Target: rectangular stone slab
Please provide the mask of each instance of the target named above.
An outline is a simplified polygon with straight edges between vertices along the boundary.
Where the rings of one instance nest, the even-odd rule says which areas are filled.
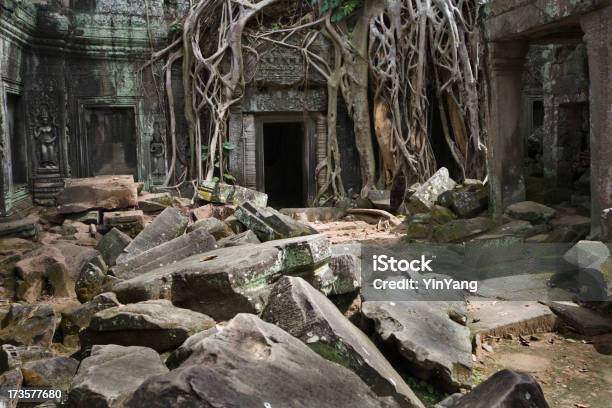
[[[0,222],[0,237],[9,237],[28,238],[35,237],[38,232],[38,217],[27,217],[27,218],[6,222]]]
[[[326,263],[331,255],[331,246],[327,238],[321,234],[310,236],[270,242],[262,244],[248,244],[236,247],[221,248],[206,253],[193,256],[167,266],[156,269],[115,285],[113,289],[121,303],[130,303],[152,299],[169,299],[177,306],[205,313],[218,321],[228,319],[239,313],[257,313],[264,305],[272,284],[281,276],[287,274],[297,275],[311,281],[327,267]]]
[[[65,179],[65,189],[57,195],[58,212],[64,214],[71,213],[79,213],[94,209],[99,209],[112,210],[133,207],[137,205],[138,201],[138,184],[134,182],[133,176],[129,175],[120,175],[116,176],[101,176],[89,178],[71,179]]]
[[[216,241],[214,237],[204,229],[198,229],[155,247],[117,264],[112,270],[113,275],[121,279],[129,279],[174,262],[180,261],[195,254],[200,254],[215,249],[216,245]]]
[[[199,189],[198,194],[201,199],[207,202],[222,204],[227,204],[240,205],[248,201],[253,201],[256,205],[266,207],[268,198],[267,194],[251,189],[236,185],[231,185],[219,182],[205,181]]]
[[[254,202],[247,202],[239,206],[234,214],[237,219],[248,228],[254,231],[260,240],[265,241],[315,234],[318,232],[308,225],[299,222],[286,215],[285,215],[274,209],[269,207],[258,207]]]
[[[124,262],[130,258],[171,240],[183,234],[187,228],[188,220],[185,216],[184,218],[175,208],[171,207],[166,209],[160,214],[138,234],[130,244],[125,248],[123,253],[117,259],[117,263]]]
[[[527,335],[544,332],[550,332],[556,327],[558,322],[556,317],[552,312],[549,307],[534,301],[496,301],[492,299],[485,300],[471,300],[469,304],[469,309],[471,318],[469,325],[472,332],[479,335],[483,338],[488,335],[498,337],[503,337],[509,333],[515,336],[522,335]]]

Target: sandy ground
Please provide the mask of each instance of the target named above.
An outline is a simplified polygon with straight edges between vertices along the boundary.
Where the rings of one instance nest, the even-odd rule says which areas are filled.
[[[494,351],[481,353],[474,365],[475,379],[478,383],[501,369],[506,368],[527,372],[533,375],[542,386],[545,396],[551,408],[612,408],[612,334],[603,335],[589,338],[571,333],[544,333],[533,336],[526,336],[529,346],[522,345],[518,339],[490,339]]]

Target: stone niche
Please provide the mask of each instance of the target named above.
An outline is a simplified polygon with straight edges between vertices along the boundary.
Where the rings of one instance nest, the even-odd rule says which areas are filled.
[[[230,155],[230,171],[237,179],[239,184],[268,193],[271,205],[278,207],[300,207],[311,204],[318,188],[325,180],[324,170],[317,173],[316,169],[327,159],[327,102],[326,81],[316,70],[307,67],[302,54],[299,50],[279,45],[273,45],[265,42],[253,47],[258,53],[249,53],[245,59],[245,74],[248,84],[240,104],[231,109],[229,124],[229,140],[237,146]],[[346,143],[341,148],[350,158],[355,149],[351,126],[345,126],[350,121],[344,109],[339,109],[338,122],[338,139]],[[331,47],[321,36],[312,43],[310,50],[332,64]],[[304,42],[313,33],[307,33],[292,40],[295,44]],[[359,183],[352,179],[347,181],[350,185]],[[354,174],[347,165],[349,177]]]

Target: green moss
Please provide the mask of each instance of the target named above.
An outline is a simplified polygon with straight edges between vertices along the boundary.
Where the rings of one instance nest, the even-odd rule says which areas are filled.
[[[360,367],[360,362],[352,358],[345,346],[342,342],[338,341],[332,345],[325,342],[319,341],[317,342],[307,344],[311,349],[325,359],[336,363],[351,370],[354,370]]]
[[[480,367],[473,367],[472,372],[472,382],[474,387],[478,385],[487,379],[487,377]]]
[[[451,221],[456,219],[457,217],[451,210],[445,207],[435,205],[431,211],[432,220],[439,224],[444,224]]]
[[[425,381],[419,380],[411,376],[403,375],[404,379],[416,395],[423,403],[427,407],[431,407],[438,403],[444,399],[449,395],[437,389],[432,385]]]

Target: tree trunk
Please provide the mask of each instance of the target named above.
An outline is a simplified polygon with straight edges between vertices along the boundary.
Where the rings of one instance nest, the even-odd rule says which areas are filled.
[[[368,46],[369,28],[371,17],[381,10],[382,6],[381,2],[374,0],[366,0],[360,16],[348,41],[351,46],[344,49],[344,67],[346,71],[347,82],[342,89],[344,98],[353,120],[356,146],[360,157],[360,166],[362,182],[362,189],[361,194],[364,198],[375,185],[376,169],[371,130],[371,123],[368,90],[369,63],[368,58]]]

